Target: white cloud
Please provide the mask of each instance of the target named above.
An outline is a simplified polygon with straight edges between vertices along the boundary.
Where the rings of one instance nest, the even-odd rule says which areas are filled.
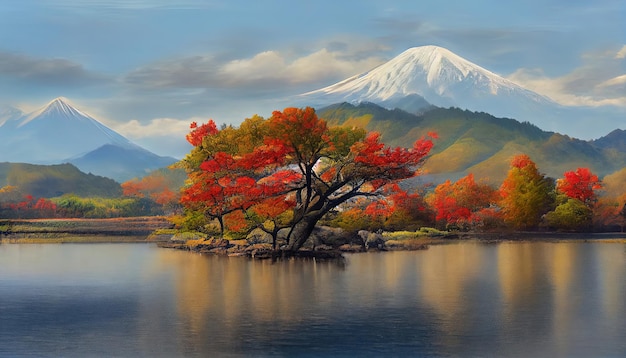
[[[626,84],[626,76],[620,63],[620,53],[626,54],[626,45],[615,55],[615,51],[603,51],[587,53],[582,55],[583,65],[562,76],[554,77],[547,76],[543,70],[522,68],[509,75],[508,79],[534,91],[544,95],[563,105],[572,106],[602,106],[609,105],[613,106],[626,107],[626,96],[624,92],[624,84]]]
[[[625,75],[621,75],[608,80],[603,82],[598,85],[598,87],[609,87],[622,85],[626,84],[626,73]]]
[[[242,88],[242,90],[266,90],[277,86],[296,85],[311,83],[317,84],[337,81],[371,69],[385,61],[373,56],[355,59],[340,51],[330,51],[324,48],[319,51],[302,56],[293,58],[278,51],[265,51],[248,58],[231,60],[221,64],[211,56],[195,56],[156,64],[135,70],[126,77],[127,82],[144,87],[173,88]]]
[[[626,57],[626,45],[624,45],[617,53],[615,56],[615,59],[625,59]]]
[[[281,53],[273,51],[262,52],[249,59],[231,61],[221,68],[221,74],[235,82],[242,84],[257,80],[269,80],[297,84],[317,81],[324,78],[342,78],[366,71],[382,63],[381,59],[371,57],[361,60],[343,59],[341,52],[332,52],[324,48],[308,55],[290,61]]]
[[[135,119],[124,123],[111,123],[110,127],[124,136],[148,150],[159,155],[170,156],[180,159],[186,155],[192,147],[185,138],[190,129],[189,126],[191,122],[203,123],[206,122],[206,118],[193,117],[188,119],[182,120],[171,118],[156,118],[144,124]]]
[[[221,66],[218,72],[222,79],[222,81],[231,85],[244,84],[256,81],[271,79],[275,80],[284,78],[284,71],[287,66],[283,57],[278,52],[272,51],[264,51],[248,59],[241,59],[233,60]]]
[[[308,82],[313,81],[318,78],[328,78],[337,77],[341,79],[363,72],[367,71],[383,63],[384,59],[373,57],[368,57],[360,60],[348,59],[342,57],[341,53],[335,52],[331,52],[325,49],[323,49],[308,56],[299,58],[291,63],[288,68],[289,76],[299,82]]]
[[[185,136],[189,131],[189,126],[191,122],[196,122],[201,123],[206,119],[194,118],[186,120],[181,120],[170,118],[158,118],[152,120],[146,124],[141,123],[137,120],[131,120],[127,122],[119,124],[112,124],[111,127],[121,134],[131,139],[136,139],[159,136],[176,136],[180,138],[185,138]]]

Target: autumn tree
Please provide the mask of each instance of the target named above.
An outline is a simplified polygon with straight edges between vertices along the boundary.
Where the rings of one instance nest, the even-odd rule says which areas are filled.
[[[528,155],[521,154],[514,157],[511,162],[510,168],[506,177],[500,188],[501,199],[500,204],[502,211],[503,218],[506,223],[517,229],[527,229],[536,228],[539,224],[543,215],[552,209],[554,198],[554,182],[539,172],[535,164]]]
[[[396,182],[385,186],[379,189],[381,196],[372,198],[364,201],[361,208],[350,208],[346,214],[353,216],[357,214],[370,223],[361,227],[361,229],[377,230],[380,229],[391,231],[396,230],[412,230],[431,223],[431,213],[424,199],[424,193],[416,189],[409,191],[402,189]]]
[[[370,200],[363,198],[359,198],[352,203],[341,208],[330,222],[331,225],[342,229],[349,232],[356,233],[360,230],[376,231],[382,228],[382,224],[365,213],[365,208],[370,204]]]
[[[436,216],[436,221],[461,227],[467,227],[484,219],[486,211],[497,202],[497,191],[487,184],[475,182],[473,174],[470,173],[466,176],[453,183],[449,180],[437,186],[432,194],[429,196],[428,201],[435,212]]]
[[[564,173],[564,178],[557,180],[557,190],[570,198],[579,200],[588,207],[591,207],[597,199],[597,195],[596,191],[602,188],[601,182],[597,175],[593,174],[588,168],[577,168],[576,171],[569,171]]]
[[[594,227],[603,230],[618,230],[624,233],[624,229],[626,226],[626,192],[618,197],[601,197],[594,207],[593,214],[593,219]]]
[[[577,231],[590,228],[592,221],[592,210],[580,200],[566,197],[564,198],[558,198],[557,201],[560,201],[553,212],[552,210],[546,214],[544,219],[547,226],[562,230],[573,231]]]
[[[597,176],[591,172],[588,168],[579,168],[575,171],[566,171],[563,178],[557,180],[557,205],[554,211],[549,212],[545,218],[546,224],[553,228],[568,230],[581,230],[590,229],[592,225],[594,207],[597,201],[597,197],[596,190],[601,189],[601,183]]]
[[[269,235],[272,239],[272,247],[275,251],[277,247],[277,241],[280,230],[289,228],[293,217],[293,213],[291,209],[294,207],[293,196],[287,195],[278,195],[278,196],[266,198],[260,201],[245,212],[245,218],[250,222],[254,228],[257,228]]]
[[[21,218],[32,218],[55,217],[57,208],[56,204],[45,198],[36,198],[29,194],[28,195],[24,195],[21,201],[16,201],[5,203],[0,203],[0,208],[3,211],[8,211],[7,216]]]
[[[148,198],[152,200],[156,203],[165,207],[174,207],[180,198],[179,193],[171,189],[171,188],[175,186],[162,172],[155,172],[140,179],[136,178],[127,181],[121,184],[124,196],[139,198]]]
[[[214,219],[218,221],[220,232],[223,235],[228,226],[226,222],[236,223],[238,227],[243,225],[242,221],[247,217],[243,214],[257,204],[255,219],[263,215],[260,208],[266,199],[286,194],[292,189],[287,185],[298,177],[292,170],[283,170],[278,168],[286,163],[282,158],[285,154],[284,147],[278,143],[263,143],[267,129],[267,121],[260,117],[255,116],[245,121],[237,130],[230,126],[218,131],[214,121],[198,126],[192,122],[191,131],[187,138],[190,143],[195,146],[182,163],[188,171],[188,183],[183,190],[181,201],[190,213],[199,212],[209,220]],[[262,229],[267,227],[259,223]]]
[[[291,204],[284,207],[290,216],[287,251],[297,251],[306,242],[318,222],[331,210],[353,198],[361,196],[378,196],[384,186],[415,175],[417,169],[428,154],[433,144],[430,139],[420,139],[410,148],[390,148],[381,143],[378,133],[367,134],[361,129],[339,127],[329,128],[324,120],[318,118],[314,110],[309,107],[303,109],[293,108],[273,112],[272,118],[266,119],[256,116],[243,122],[239,128],[228,127],[218,131],[212,124],[201,141],[197,140],[197,132],[192,131],[191,137],[196,145],[184,160],[190,173],[187,191],[193,188],[193,195],[184,194],[182,201],[190,210],[195,210],[195,204],[205,201],[205,192],[217,191],[220,195],[210,195],[211,199],[214,206],[247,213],[274,198],[281,197]]]

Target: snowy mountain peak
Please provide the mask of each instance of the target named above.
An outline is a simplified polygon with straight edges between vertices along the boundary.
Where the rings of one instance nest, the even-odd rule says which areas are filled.
[[[59,108],[72,108],[74,107],[70,104],[68,99],[64,97],[58,97],[50,101],[46,106],[46,108],[52,107]]]
[[[66,97],[60,96],[50,101],[47,106],[57,103],[58,104],[69,104],[70,101]]]
[[[137,148],[138,146],[92,117],[71,105],[68,99],[60,97],[53,100],[39,110],[23,116],[0,127],[0,161],[17,161],[33,163],[42,163],[60,161],[83,155],[106,144],[110,144],[126,148]],[[3,147],[12,149],[4,151]]]
[[[30,121],[35,118],[39,118],[43,116],[61,117],[66,119],[87,117],[92,120],[96,120],[77,109],[70,104],[68,99],[64,97],[58,97],[51,101],[44,107],[39,110],[32,113],[28,117],[22,124],[22,125]]]
[[[478,73],[491,78],[500,82],[501,78],[493,73],[481,67],[476,65],[444,48],[436,46],[423,46],[409,49],[397,56],[395,60],[403,66],[408,66],[414,69],[416,65],[418,69],[427,71],[427,83],[433,84],[444,79],[455,82],[461,81],[472,73]]]
[[[511,116],[524,120],[529,109],[538,105],[556,105],[549,99],[516,84],[459,56],[447,49],[436,46],[422,46],[408,49],[389,61],[369,71],[352,77],[327,87],[301,95],[301,98],[315,105],[327,105],[340,102],[372,102],[385,106],[397,103],[400,99],[415,95],[423,97],[428,103],[442,107],[454,106],[475,111],[485,111],[497,116]],[[406,110],[415,111],[415,109],[399,107]]]

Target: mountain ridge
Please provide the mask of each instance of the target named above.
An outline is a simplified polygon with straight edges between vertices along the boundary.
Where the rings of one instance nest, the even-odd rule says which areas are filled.
[[[83,172],[90,172],[122,181],[146,174],[150,171],[176,162],[175,158],[159,156],[141,147],[108,127],[90,115],[72,106],[68,99],[59,96],[32,113],[25,114],[9,109],[1,119],[6,119],[0,125],[0,162],[13,162],[37,164],[58,164],[72,162]],[[109,149],[106,153],[90,154],[108,145],[117,148],[116,150]]]
[[[82,172],[75,166],[70,163],[50,165],[43,165],[24,163],[14,163],[0,162],[0,188],[7,187],[16,187],[23,194],[28,194],[38,197],[54,197],[69,194],[84,196],[118,197],[123,193],[119,184],[110,178]]]
[[[106,144],[84,155],[68,159],[67,162],[74,165],[84,172],[102,176],[106,176],[122,182],[135,178],[142,177],[157,169],[166,167],[176,162],[175,158],[159,156],[141,147],[123,147],[110,144]]]
[[[523,122],[508,118],[498,118],[487,113],[451,108],[436,108],[419,115],[415,115],[399,110],[389,110],[372,103],[362,103],[358,104],[342,103],[319,109],[318,116],[327,120],[330,125],[340,125],[355,126],[380,132],[382,140],[388,145],[410,147],[414,141],[430,132],[438,133],[438,138],[429,158],[424,165],[424,170],[432,176],[447,179],[453,179],[471,172],[478,178],[484,178],[495,184],[500,183],[506,174],[513,155],[524,153],[530,155],[542,171],[555,178],[562,176],[563,172],[585,166],[602,176],[613,173],[626,165],[626,151],[619,151],[613,144],[599,145],[594,141],[586,141],[558,133],[544,130],[531,123]],[[626,131],[621,131],[622,137],[626,142]],[[622,143],[615,139],[612,143]]]

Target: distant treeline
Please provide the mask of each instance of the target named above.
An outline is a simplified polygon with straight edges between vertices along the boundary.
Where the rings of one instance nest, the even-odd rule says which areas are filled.
[[[70,195],[50,199],[38,198],[28,195],[24,199],[18,202],[0,202],[0,218],[15,219],[48,218],[108,218],[141,216],[164,215],[174,207],[167,207],[148,198],[125,197],[115,198],[104,198],[94,197],[86,198]]]
[[[166,169],[158,170],[141,179],[133,179],[121,184],[110,179],[80,172],[73,165],[43,166],[37,165],[0,163],[0,171],[10,169],[5,175],[4,186],[0,186],[0,218],[108,218],[142,216],[171,214],[179,210],[179,189],[184,181],[184,171]]]

